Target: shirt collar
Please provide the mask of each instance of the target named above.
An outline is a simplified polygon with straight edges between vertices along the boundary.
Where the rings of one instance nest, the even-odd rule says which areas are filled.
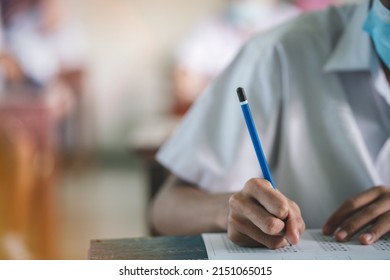
[[[363,1],[356,9],[353,14],[344,31],[337,42],[333,51],[324,66],[324,72],[341,71],[345,71],[370,70],[373,51],[369,35],[365,32],[364,32],[362,27],[368,13],[369,7],[369,1]]]

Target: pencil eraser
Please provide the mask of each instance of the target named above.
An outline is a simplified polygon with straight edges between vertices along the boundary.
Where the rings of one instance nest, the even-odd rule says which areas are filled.
[[[247,100],[244,90],[242,87],[238,87],[236,91],[240,102],[243,102]]]

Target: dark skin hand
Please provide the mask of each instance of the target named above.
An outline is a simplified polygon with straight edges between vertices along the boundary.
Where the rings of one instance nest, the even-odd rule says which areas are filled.
[[[254,178],[246,182],[242,190],[232,195],[229,200],[229,208],[227,232],[230,239],[237,244],[243,246],[254,247],[263,245],[269,248],[275,249],[283,247],[289,244],[297,244],[300,236],[305,228],[305,224],[301,216],[300,210],[297,204],[286,197],[278,190],[274,190],[269,182],[263,179]]]
[[[363,244],[368,245],[373,243],[390,231],[390,188],[383,186],[377,186],[349,199],[340,206],[324,225],[323,232],[326,235],[334,234],[335,239],[340,242],[347,241],[359,231],[368,225],[368,227],[359,237],[359,241]]]

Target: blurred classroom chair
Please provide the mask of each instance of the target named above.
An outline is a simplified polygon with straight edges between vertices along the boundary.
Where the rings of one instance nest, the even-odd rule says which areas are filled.
[[[55,258],[56,250],[56,235],[55,231],[56,215],[55,195],[56,187],[56,164],[57,160],[55,130],[58,120],[57,113],[62,104],[54,104],[42,96],[34,97],[29,89],[20,89],[19,92],[13,92],[13,96],[6,99],[2,99],[0,103],[0,131],[1,139],[0,154],[1,178],[5,183],[0,184],[5,198],[1,215],[4,222],[0,237],[3,257],[9,259],[50,259]]]

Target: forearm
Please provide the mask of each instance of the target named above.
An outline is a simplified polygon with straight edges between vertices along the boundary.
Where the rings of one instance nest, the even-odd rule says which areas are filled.
[[[161,234],[173,235],[192,234],[198,234],[204,232],[226,231],[227,226],[228,208],[228,200],[232,194],[209,194],[199,189],[179,180],[172,176],[165,184],[152,203],[151,208],[151,220],[154,230]]]

